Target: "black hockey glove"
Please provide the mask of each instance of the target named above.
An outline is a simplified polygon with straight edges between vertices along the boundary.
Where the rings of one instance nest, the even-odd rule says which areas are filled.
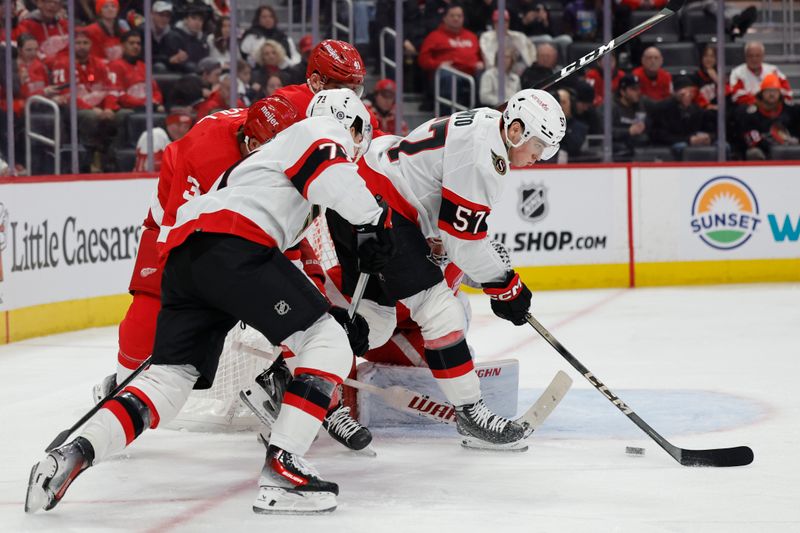
[[[368,339],[369,331],[369,326],[366,320],[360,315],[356,313],[351,321],[348,315],[348,311],[343,308],[334,306],[329,309],[329,313],[342,327],[345,331],[347,335],[353,354],[357,356],[363,356],[368,349],[369,345]]]
[[[379,196],[375,196],[383,211],[377,224],[355,226],[358,242],[359,271],[364,273],[375,274],[383,270],[395,252],[395,243],[391,224],[392,210]]]
[[[524,325],[526,322],[526,316],[529,311],[532,295],[530,291],[514,271],[509,271],[506,277],[503,281],[483,284],[483,291],[491,297],[491,307],[494,313],[499,317],[509,321],[516,325]]]

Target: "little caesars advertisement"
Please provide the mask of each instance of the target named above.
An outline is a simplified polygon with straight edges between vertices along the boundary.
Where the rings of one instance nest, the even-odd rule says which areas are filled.
[[[122,179],[82,181],[6,184],[0,185],[0,311],[47,303],[126,293],[137,250],[141,224],[146,215],[155,183],[154,179]]]
[[[516,170],[508,173],[500,201],[494,205],[488,221],[491,238],[501,241],[509,250],[515,266],[529,266],[627,263],[629,259],[627,220],[627,177],[625,168],[593,168],[567,169],[534,168],[527,170]]]

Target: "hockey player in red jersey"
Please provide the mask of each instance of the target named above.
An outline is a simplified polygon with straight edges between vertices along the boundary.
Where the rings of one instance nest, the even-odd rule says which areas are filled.
[[[209,386],[213,381],[225,334],[240,320],[252,325],[276,345],[287,343],[301,362],[283,398],[282,410],[273,426],[254,511],[263,513],[320,512],[334,510],[339,486],[323,479],[303,458],[321,425],[332,391],[350,371],[353,355],[345,332],[327,312],[331,304],[282,253],[297,241],[313,216],[312,206],[335,209],[364,236],[357,252],[365,272],[380,271],[394,252],[389,207],[377,203],[358,175],[354,162],[368,149],[371,135],[367,110],[352,91],[341,89],[322,93],[309,118],[288,127],[280,111],[264,104],[271,126],[281,133],[224,173],[209,192],[179,206],[171,224],[162,226],[159,238],[167,257],[152,365],[88,421],[77,438],[51,452],[31,470],[25,508],[27,512],[53,509],[74,479],[88,467],[121,450],[148,427],[153,428],[175,416],[194,385]]]

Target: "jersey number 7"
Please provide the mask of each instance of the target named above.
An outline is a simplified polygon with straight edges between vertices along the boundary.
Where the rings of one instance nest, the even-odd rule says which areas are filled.
[[[447,133],[447,129],[449,121],[449,117],[435,122],[429,126],[429,130],[433,135],[418,141],[411,141],[404,139],[395,146],[387,151],[388,158],[392,162],[396,162],[399,158],[399,154],[414,155],[423,151],[439,149],[444,147]]]

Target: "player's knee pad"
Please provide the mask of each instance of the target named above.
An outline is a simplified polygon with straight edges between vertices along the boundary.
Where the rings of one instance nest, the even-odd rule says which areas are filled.
[[[383,306],[371,300],[362,300],[357,311],[367,322],[369,326],[369,348],[372,349],[382,346],[390,339],[395,329],[397,320],[395,307]]]
[[[463,336],[466,325],[464,309],[445,281],[441,281],[436,285],[401,301],[409,308],[412,319],[420,326],[423,337],[426,343],[440,339],[458,332]],[[453,341],[459,340],[454,338]]]
[[[149,412],[148,426],[154,428],[162,422],[169,422],[174,418],[183,406],[200,374],[193,365],[152,365],[135,379],[125,388],[123,393],[133,397],[146,407]]]
[[[353,363],[353,356],[347,336],[343,329],[331,316],[326,313],[306,330],[294,333],[283,342],[295,353],[295,375],[308,373],[330,377],[333,381],[340,383],[348,376]]]

